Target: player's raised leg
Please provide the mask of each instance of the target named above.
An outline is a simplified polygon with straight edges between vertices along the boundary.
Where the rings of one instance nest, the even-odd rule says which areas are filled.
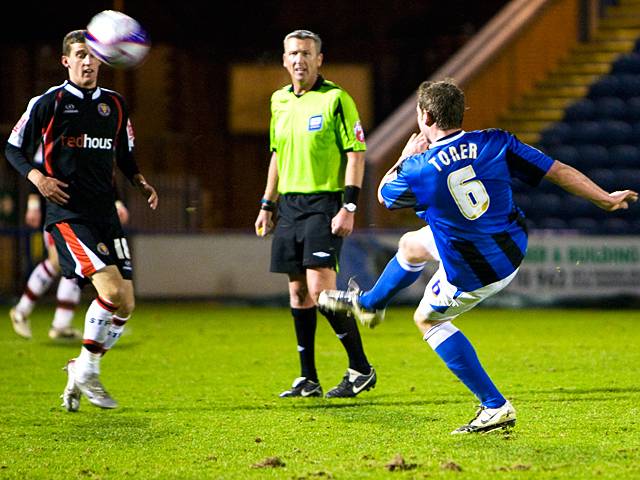
[[[322,292],[319,299],[320,306],[336,311],[349,311],[364,325],[373,328],[384,319],[385,309],[394,296],[403,289],[413,284],[421,275],[428,261],[439,259],[429,226],[419,230],[405,234],[400,238],[398,252],[388,263],[373,287],[367,291],[361,291],[359,286],[353,278],[349,282],[349,287],[346,291],[328,290]]]

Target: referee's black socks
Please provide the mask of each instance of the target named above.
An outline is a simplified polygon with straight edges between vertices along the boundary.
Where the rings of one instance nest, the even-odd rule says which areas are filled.
[[[314,347],[317,322],[316,307],[310,308],[291,308],[292,317],[293,316],[299,355],[301,368],[301,376],[318,383],[318,377],[315,365],[315,358]]]
[[[343,312],[334,312],[324,309],[319,310],[328,320],[335,333],[342,343],[348,355],[350,368],[364,374],[368,374],[371,367],[364,352],[361,336],[354,318]]]

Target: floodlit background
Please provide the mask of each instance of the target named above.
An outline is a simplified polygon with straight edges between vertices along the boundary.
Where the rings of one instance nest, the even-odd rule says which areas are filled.
[[[378,205],[373,194],[381,173],[393,162],[414,127],[414,91],[423,79],[452,77],[466,90],[468,107],[464,127],[468,129],[503,127],[562,161],[579,167],[606,188],[640,188],[640,54],[635,51],[640,31],[640,4],[632,0],[544,0],[417,2],[371,0],[365,3],[328,0],[304,5],[294,1],[232,2],[223,11],[206,2],[90,1],[65,9],[53,2],[21,2],[0,33],[0,135],[6,138],[31,97],[67,78],[59,63],[61,38],[67,31],[85,26],[93,14],[110,7],[131,14],[149,31],[153,44],[148,60],[138,69],[123,71],[102,67],[101,84],[122,92],[129,102],[137,138],[137,159],[144,173],[160,191],[160,210],[149,212],[143,201],[122,182],[125,200],[132,214],[129,232],[134,249],[137,291],[144,298],[219,298],[286,301],[286,279],[267,273],[270,242],[252,236],[268,162],[269,95],[289,80],[281,65],[282,39],[289,32],[302,27],[316,32],[323,38],[324,75],[345,87],[357,102],[368,140],[367,175],[355,235],[346,243],[340,281],[355,273],[367,285],[387,262],[401,233],[421,225],[411,211],[390,213]],[[546,183],[534,192],[516,183],[516,200],[528,215],[532,232],[531,251],[519,280],[501,298],[507,304],[602,301],[622,296],[631,300],[640,294],[639,208],[608,216],[581,200],[570,198]],[[40,234],[23,228],[26,186],[5,161],[0,164],[0,298],[8,302],[20,294],[25,278],[43,254]],[[421,283],[400,298],[411,301],[420,294]]]

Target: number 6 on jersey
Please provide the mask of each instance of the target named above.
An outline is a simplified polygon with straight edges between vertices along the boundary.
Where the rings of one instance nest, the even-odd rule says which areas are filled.
[[[463,216],[470,220],[476,220],[486,212],[489,207],[490,199],[486,190],[483,184],[480,180],[474,180],[476,174],[471,164],[467,166],[455,171],[448,175],[447,180],[448,188],[458,207]]]

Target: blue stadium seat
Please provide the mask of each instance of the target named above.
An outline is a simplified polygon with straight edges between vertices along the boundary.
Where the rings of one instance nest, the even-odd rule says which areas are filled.
[[[611,217],[603,220],[599,229],[600,233],[612,234],[616,235],[633,233],[632,232],[633,227],[631,223],[625,219],[615,217]]]
[[[635,145],[623,144],[610,146],[608,150],[609,154],[609,162],[612,168],[631,168],[635,167],[640,168],[640,148]]]
[[[573,103],[566,107],[563,120],[566,122],[586,120],[594,120],[596,116],[596,109],[594,101],[588,98],[583,98]]]
[[[595,114],[598,118],[618,120],[627,120],[627,106],[625,101],[618,97],[600,97],[593,102],[595,105]]]
[[[640,74],[640,53],[636,52],[631,52],[620,56],[613,62],[612,66],[611,73],[616,74]]]
[[[559,145],[565,143],[570,137],[572,129],[569,124],[562,122],[556,122],[541,132],[540,144],[543,146],[548,147]]]
[[[640,121],[640,96],[635,96],[628,99],[626,103],[627,116],[626,120],[632,123],[635,122]]]
[[[626,99],[631,98],[637,96],[640,91],[640,75],[634,74],[620,74],[614,77],[618,79],[618,83],[614,91],[616,96],[618,96],[626,100]]]
[[[547,155],[554,159],[556,159],[575,167],[579,166],[580,160],[580,155],[576,147],[571,145],[558,145],[548,148],[546,151]]]
[[[560,195],[553,193],[540,192],[533,195],[532,193],[532,201],[531,210],[536,212],[535,218],[557,217],[561,215],[563,208],[562,199]]]
[[[567,193],[563,198],[563,205],[561,217],[567,220],[583,217],[589,217],[591,218],[595,216],[594,214],[598,207],[597,207],[590,202],[579,197]]]
[[[618,95],[620,86],[620,81],[617,76],[605,75],[590,85],[587,97],[593,99],[600,98],[598,97],[616,96]]]
[[[628,123],[624,121],[614,120],[602,120],[598,122],[599,138],[598,143],[605,145],[614,145],[627,143],[632,140],[633,131],[633,127]]]
[[[584,143],[586,144],[577,145],[576,148],[580,157],[578,167],[581,171],[589,170],[595,168],[603,168],[609,165],[609,152],[605,146],[592,143]],[[596,140],[592,138],[592,142]]]
[[[616,175],[616,182],[617,186],[616,189],[631,189],[636,191],[640,191],[640,166],[637,168],[620,168],[615,171]]]
[[[536,229],[560,230],[569,229],[568,223],[564,220],[560,218],[554,217],[545,217],[535,222],[534,227]]]
[[[513,194],[513,200],[518,207],[523,210],[526,216],[528,216],[528,213],[531,209],[532,202],[531,197],[529,193],[522,193],[518,192]]]
[[[587,171],[587,175],[604,190],[611,191],[618,189],[617,187],[618,183],[618,179],[616,174],[614,170],[606,168],[598,168]]]
[[[577,217],[568,221],[568,225],[570,229],[574,229],[579,231],[582,233],[588,233],[592,234],[598,232],[600,228],[599,221],[593,218],[587,217]]]

